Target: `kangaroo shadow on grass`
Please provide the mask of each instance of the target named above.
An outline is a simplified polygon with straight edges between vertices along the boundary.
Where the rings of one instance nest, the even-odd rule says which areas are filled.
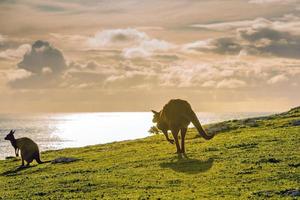
[[[195,174],[205,172],[209,170],[213,165],[214,159],[212,158],[210,158],[206,160],[201,160],[188,158],[184,158],[178,157],[179,158],[175,160],[177,161],[164,162],[160,164],[160,167],[165,168],[169,168],[175,171],[190,174]]]
[[[9,170],[2,173],[1,172],[1,176],[14,176],[18,175],[18,172],[23,171],[24,171],[33,167],[35,166],[25,166],[27,167],[23,166],[25,167],[18,167],[14,169]]]

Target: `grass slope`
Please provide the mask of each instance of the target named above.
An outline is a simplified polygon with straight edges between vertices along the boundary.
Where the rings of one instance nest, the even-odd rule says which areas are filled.
[[[188,159],[180,159],[174,154],[175,146],[167,143],[162,135],[156,135],[143,139],[77,148],[43,152],[42,159],[48,160],[63,156],[79,158],[80,160],[72,163],[64,164],[54,164],[48,163],[40,165],[35,164],[31,167],[19,171],[15,169],[20,165],[20,159],[11,159],[0,161],[0,199],[115,199],[234,199],[264,199],[268,197],[276,199],[281,198],[291,199],[299,189],[300,173],[299,167],[300,163],[299,147],[300,135],[300,126],[296,126],[295,121],[300,120],[300,108],[298,107],[288,112],[273,116],[243,120],[234,120],[208,126],[210,131],[218,132],[217,136],[208,142],[200,138],[194,129],[190,129],[186,143]]]

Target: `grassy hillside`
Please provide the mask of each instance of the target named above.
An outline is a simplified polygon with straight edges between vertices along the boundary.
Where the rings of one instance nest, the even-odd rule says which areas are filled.
[[[43,152],[42,159],[47,160],[54,159],[58,157],[74,157],[80,160],[66,164],[53,164],[49,163],[38,165],[34,162],[32,167],[21,170],[15,170],[22,162],[18,159],[10,159],[0,162],[0,199],[101,199],[175,199],[264,199],[268,197],[276,199],[280,198],[293,199],[298,195],[300,182],[300,126],[296,124],[300,117],[300,109],[299,107],[282,114],[265,117],[243,120],[234,120],[208,126],[209,131],[219,133],[213,140],[206,141],[198,136],[194,129],[189,130],[186,146],[189,159],[179,159],[175,153],[175,146],[167,143],[162,135],[157,135],[137,140],[85,147]]]

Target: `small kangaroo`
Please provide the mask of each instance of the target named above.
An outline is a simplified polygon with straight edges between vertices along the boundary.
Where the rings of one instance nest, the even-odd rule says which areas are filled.
[[[21,155],[22,163],[21,167],[24,167],[24,159],[27,163],[26,167],[27,166],[29,166],[31,162],[35,159],[39,164],[45,163],[40,160],[40,155],[38,146],[35,142],[30,139],[26,137],[15,139],[14,135],[15,131],[16,130],[11,130],[8,135],[3,139],[8,140],[9,140],[14,148],[16,156],[18,156],[18,152],[19,150],[21,151]]]
[[[152,110],[154,114],[153,119],[153,123],[157,123],[157,128],[161,130],[164,134],[167,140],[172,144],[175,142],[178,155],[181,153],[185,154],[185,136],[187,131],[188,125],[192,122],[196,128],[198,132],[204,139],[208,140],[212,139],[215,135],[209,135],[205,132],[200,123],[195,113],[188,102],[180,99],[172,99],[166,104],[160,112]],[[171,130],[174,140],[170,139],[168,136],[168,130]],[[181,149],[178,140],[178,134],[181,130]]]

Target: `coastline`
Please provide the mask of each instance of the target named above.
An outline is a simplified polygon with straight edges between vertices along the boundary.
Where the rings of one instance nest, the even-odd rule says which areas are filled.
[[[41,151],[62,149],[67,148],[76,148],[93,145],[110,143],[116,141],[122,141],[143,138],[150,135],[148,131],[153,124],[152,121],[152,113],[148,112],[117,112],[111,113],[96,112],[92,113],[61,113],[51,114],[47,113],[41,114],[30,114],[6,115],[0,114],[0,125],[1,129],[0,134],[0,138],[4,138],[7,132],[8,132],[12,129],[16,130],[15,137],[28,137],[32,139],[38,144]],[[219,122],[232,119],[237,119],[246,118],[269,114],[264,112],[257,113],[255,112],[230,113],[198,112],[197,115],[202,125]],[[13,149],[10,143],[2,139],[0,141],[0,159],[5,159],[5,157],[14,155]],[[117,120],[118,126],[114,125]]]
[[[266,198],[270,196],[274,198],[288,198],[298,190],[300,158],[297,148],[297,142],[300,137],[300,126],[294,125],[295,121],[300,120],[300,107],[284,113],[250,119],[232,120],[209,125],[205,128],[218,133],[214,139],[207,141],[202,139],[193,128],[188,130],[186,144],[188,159],[179,159],[174,153],[174,146],[167,143],[162,135],[155,135],[140,139],[84,147],[42,152],[42,160],[51,160],[61,157],[68,157],[77,158],[78,161],[66,164],[54,164],[48,163],[39,165],[35,163],[29,168],[19,171],[14,170],[21,164],[19,159],[0,160],[0,185],[3,189],[0,193],[0,197],[7,199],[42,198],[103,199],[122,198],[137,199],[158,198],[163,199],[178,198],[213,199],[220,198],[229,199]]]

